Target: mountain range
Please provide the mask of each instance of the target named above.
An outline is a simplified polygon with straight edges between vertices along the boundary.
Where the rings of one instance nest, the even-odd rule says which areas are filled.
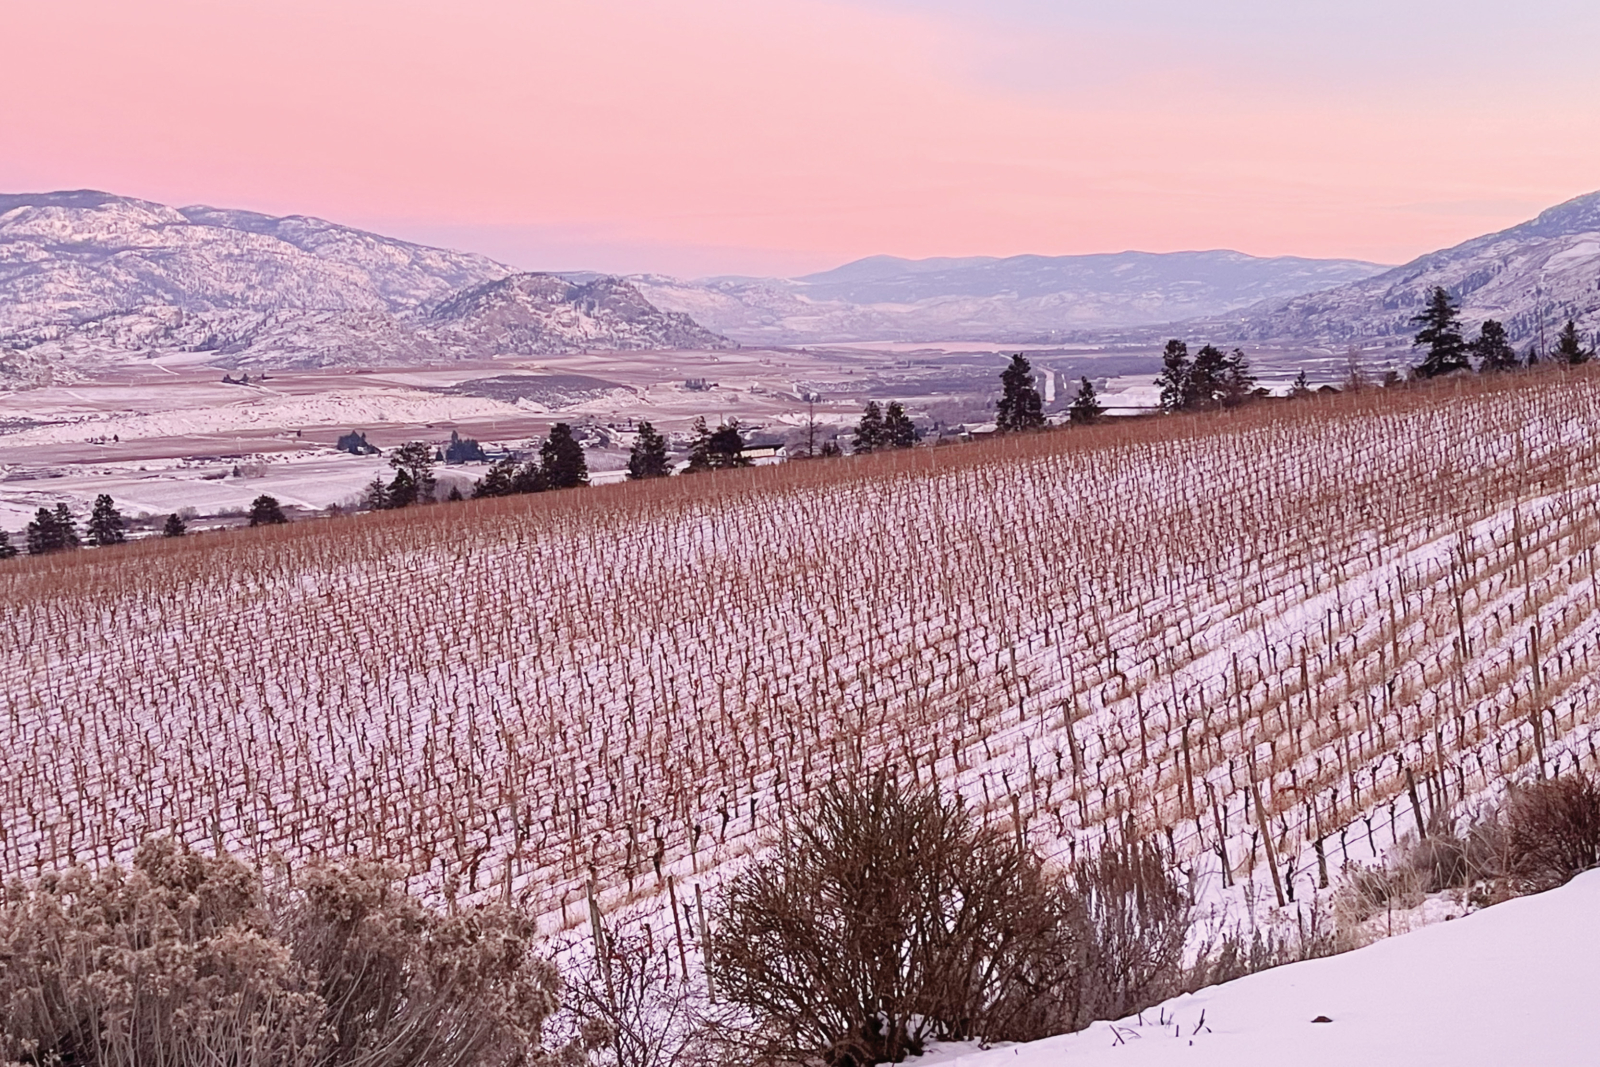
[[[690,282],[658,275],[635,275],[628,278],[657,306],[686,314],[712,329],[744,343],[791,344],[879,340],[916,341],[964,339],[994,341],[1091,340],[1101,331],[1220,315],[1268,300],[1333,288],[1382,273],[1387,267],[1362,261],[1255,257],[1232,251],[1153,253],[1131,251],[1096,255],[945,258],[913,260],[877,255],[832,270],[792,279],[725,277]]]
[[[659,310],[626,281],[604,276],[581,282],[549,274],[520,274],[483,256],[427,247],[303,216],[279,217],[199,206],[179,208],[93,191],[0,196],[0,384],[29,384],[61,377],[108,360],[164,351],[214,352],[219,365],[368,365],[426,363],[509,354],[534,355],[599,349],[718,348],[730,343],[681,315]]]
[[[1533,220],[1426,255],[1388,271],[1329,290],[1265,302],[1242,313],[1191,324],[1197,334],[1209,333],[1232,342],[1249,342],[1332,348],[1409,349],[1417,327],[1411,321],[1434,287],[1443,287],[1461,303],[1462,317],[1470,331],[1489,318],[1501,321],[1516,346],[1547,349],[1568,318],[1589,338],[1600,332],[1600,191],[1580,196],[1544,211]]]

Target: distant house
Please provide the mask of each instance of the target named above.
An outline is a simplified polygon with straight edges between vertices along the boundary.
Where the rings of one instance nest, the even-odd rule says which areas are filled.
[[[782,444],[757,444],[746,446],[742,451],[741,455],[755,466],[773,465],[784,462],[787,458],[786,447]]]

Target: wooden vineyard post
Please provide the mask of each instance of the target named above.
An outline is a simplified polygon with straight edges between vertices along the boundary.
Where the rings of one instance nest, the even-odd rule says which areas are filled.
[[[675,931],[680,959],[680,964],[683,980],[687,983],[689,979],[682,928],[682,919],[679,912],[675,889],[675,876],[670,873],[667,877],[667,882],[669,893],[669,901],[673,914]]]
[[[712,1003],[716,1002],[712,971],[709,932],[703,901],[701,886],[697,883],[695,887],[700,946],[708,1000]]]
[[[1531,626],[1529,631],[1530,649],[1530,661],[1533,689],[1533,697],[1530,715],[1532,721],[1537,762],[1537,775],[1542,780],[1545,776],[1545,759],[1541,701],[1542,695],[1542,682],[1539,659],[1539,636],[1537,620]]]
[[[1426,840],[1427,834],[1425,822],[1420,809],[1420,805],[1414,777],[1411,767],[1407,763],[1404,767],[1408,793],[1419,835],[1419,839]]]
[[[1253,764],[1250,785],[1251,794],[1271,876],[1279,908],[1286,907],[1286,902],[1275,849],[1254,773]]]

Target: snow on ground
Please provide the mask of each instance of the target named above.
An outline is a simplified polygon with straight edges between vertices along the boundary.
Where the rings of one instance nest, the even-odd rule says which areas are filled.
[[[1591,871],[1559,890],[1507,902],[1456,921],[1434,925],[1342,955],[1285,966],[1175,999],[1133,1018],[1034,1043],[988,1049],[945,1048],[916,1061],[919,1067],[1133,1067],[1174,1064],[1238,1067],[1335,1067],[1387,1065],[1458,1067],[1525,1065],[1559,1067],[1600,1063],[1600,1042],[1595,1029],[1595,997],[1600,988],[1600,871]]]

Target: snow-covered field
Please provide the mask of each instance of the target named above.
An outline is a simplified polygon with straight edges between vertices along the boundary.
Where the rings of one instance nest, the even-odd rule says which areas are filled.
[[[605,909],[656,907],[669,876],[707,886],[765,842],[778,817],[829,776],[879,767],[958,791],[985,817],[1065,861],[1129,827],[1158,836],[1191,877],[1211,921],[1296,922],[1347,862],[1370,861],[1433,810],[1492,796],[1510,776],[1595,763],[1596,541],[1600,539],[1600,380],[1555,374],[1440,392],[1391,394],[823,463],[376,515],[0,565],[0,877],[125,854],[142,834],[165,831],[261,857],[361,851],[398,861],[434,896],[508,896],[538,910],[551,930],[580,921],[591,870]]]
[[[1085,1031],[1028,1044],[987,1049],[945,1048],[916,1061],[919,1067],[1163,1067],[1170,1064],[1227,1067],[1349,1067],[1353,1065],[1403,1065],[1407,1067],[1588,1067],[1600,1058],[1595,1032],[1595,997],[1600,988],[1600,871],[1590,871],[1557,891],[1516,899],[1450,923],[1442,923],[1342,955],[1292,964],[1181,997],[1125,1020],[1096,1023]]]

